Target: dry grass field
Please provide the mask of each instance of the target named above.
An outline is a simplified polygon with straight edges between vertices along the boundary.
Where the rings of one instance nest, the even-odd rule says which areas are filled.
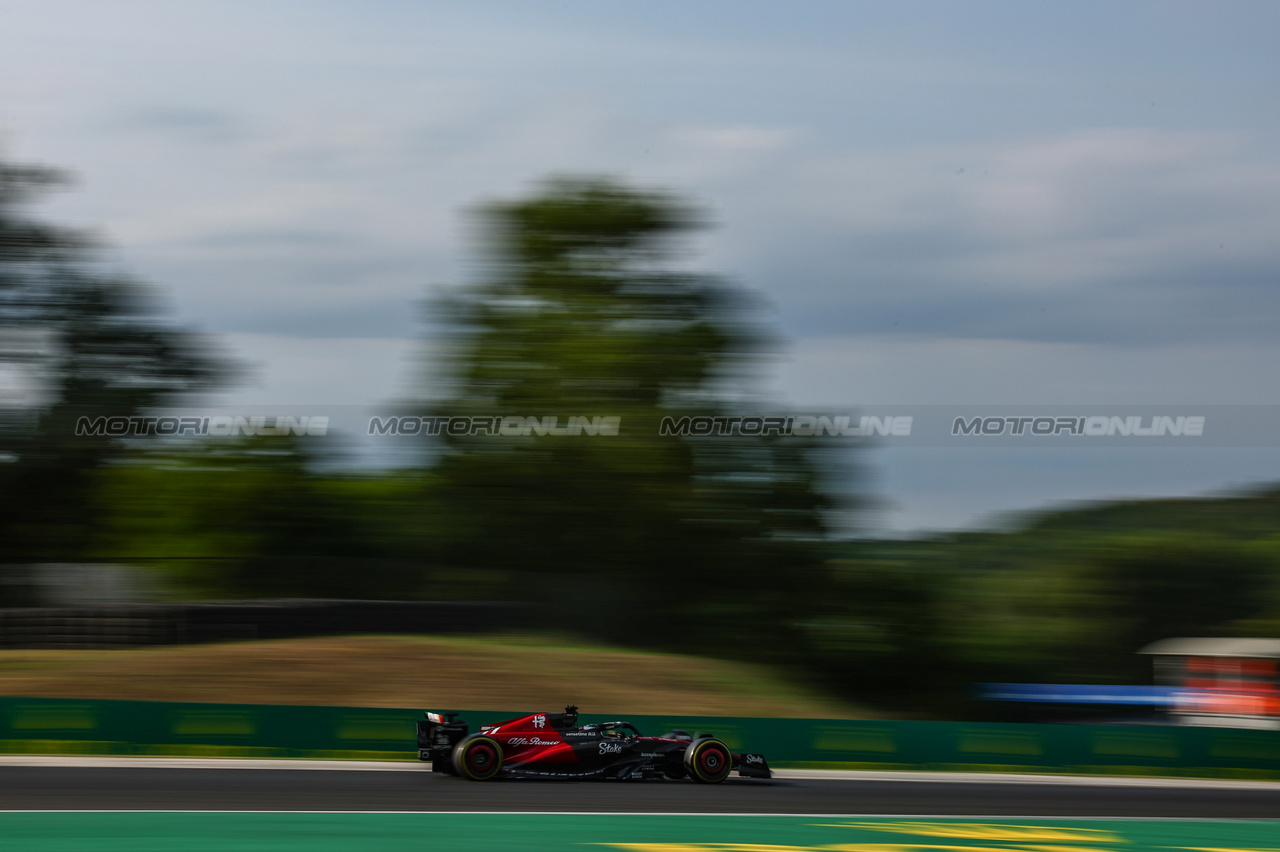
[[[118,650],[0,650],[0,695],[108,699],[493,710],[556,708],[571,702],[592,713],[671,714],[830,718],[864,717],[860,710],[808,693],[761,667],[686,656],[634,652],[542,637],[405,637],[365,636],[159,647]]]

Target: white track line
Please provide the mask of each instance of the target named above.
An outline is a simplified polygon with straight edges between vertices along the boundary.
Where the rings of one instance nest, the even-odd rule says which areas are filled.
[[[1013,784],[1126,787],[1248,789],[1280,791],[1280,781],[1122,776],[1098,776],[991,773],[777,769],[773,772],[777,779],[936,783]],[[0,766],[112,768],[223,769],[252,769],[326,771],[373,771],[430,772],[426,764],[416,761],[349,761],[290,759],[231,759],[163,757],[79,756],[0,755]]]
[[[884,771],[847,771],[784,769],[774,771],[776,777],[821,780],[897,781],[902,782],[1059,785],[1084,786],[1247,789],[1262,789],[1280,792],[1280,782],[1274,781],[1126,776],[1051,775],[1039,774],[940,772]]]

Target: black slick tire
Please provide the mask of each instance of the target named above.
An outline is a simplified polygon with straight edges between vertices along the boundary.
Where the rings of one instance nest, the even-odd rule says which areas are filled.
[[[473,736],[461,740],[454,748],[452,755],[452,767],[458,775],[469,780],[480,781],[490,780],[500,772],[502,764],[502,750],[498,741],[486,736]]]
[[[732,770],[732,757],[729,748],[720,740],[710,737],[696,740],[686,748],[683,760],[684,766],[690,777],[701,783],[718,783],[727,778]]]

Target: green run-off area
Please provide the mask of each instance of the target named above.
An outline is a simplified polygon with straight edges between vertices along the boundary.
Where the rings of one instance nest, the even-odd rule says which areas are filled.
[[[1014,818],[999,820],[785,816],[608,815],[387,813],[207,813],[0,812],[0,850],[115,852],[258,850],[262,852],[352,850],[529,850],[587,850],[638,852],[898,852],[958,850],[962,852],[1062,852],[1172,850],[1231,852],[1280,850],[1280,822],[1208,820],[1086,820]]]

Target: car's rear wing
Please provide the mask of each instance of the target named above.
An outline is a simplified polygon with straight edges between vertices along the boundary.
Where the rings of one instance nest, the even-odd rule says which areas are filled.
[[[457,719],[457,713],[441,713],[430,711],[424,711],[424,720],[417,721],[417,741],[420,760],[436,760],[447,759],[454,745],[469,733],[469,727],[466,722]]]

